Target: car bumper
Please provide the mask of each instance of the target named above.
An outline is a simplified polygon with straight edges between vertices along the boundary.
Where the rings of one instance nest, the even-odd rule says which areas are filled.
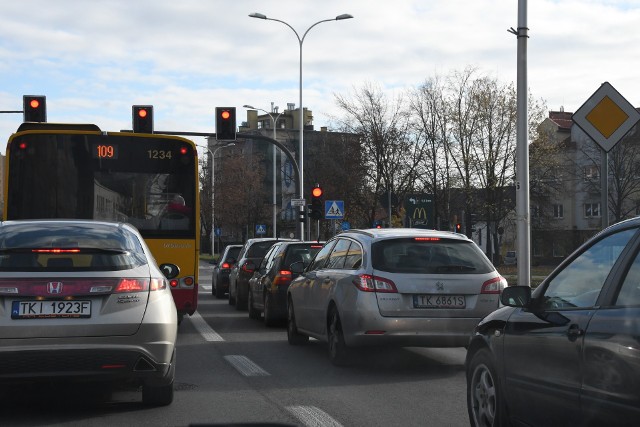
[[[364,298],[368,301],[359,301],[356,310],[341,312],[341,319],[345,342],[348,346],[365,346],[370,345],[432,347],[464,347],[468,346],[470,338],[481,318],[475,317],[444,317],[440,318],[426,317],[404,317],[382,316],[374,299]]]
[[[163,338],[162,334],[154,339],[148,339],[142,344],[140,336],[151,337],[145,334],[143,326],[138,334],[130,336],[56,338],[12,339],[3,340],[0,350],[0,381],[33,380],[52,378],[60,378],[84,381],[132,381],[138,384],[147,383],[160,384],[173,380],[175,341]]]

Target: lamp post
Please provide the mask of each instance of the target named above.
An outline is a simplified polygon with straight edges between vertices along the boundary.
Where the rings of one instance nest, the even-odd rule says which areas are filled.
[[[221,149],[230,147],[235,145],[235,143],[230,143],[218,147],[213,151],[207,147],[200,146],[206,148],[209,153],[211,157],[211,202],[212,214],[211,245],[212,257],[215,253],[215,206],[214,199],[215,193],[214,189],[215,179],[215,154]]]
[[[306,30],[301,38],[296,30],[288,23],[279,19],[269,18],[265,15],[260,13],[251,13],[249,17],[279,22],[285,25],[291,29],[297,37],[299,44],[299,157],[300,181],[300,198],[304,199],[304,169],[303,152],[304,148],[303,144],[304,126],[304,117],[302,99],[302,48],[305,37],[311,29],[321,23],[349,19],[354,17],[349,14],[343,14],[339,15],[334,18],[321,20],[312,25]],[[304,234],[305,225],[301,220],[300,229],[301,240],[304,240],[305,232]],[[300,215],[302,218],[302,213],[305,208],[304,206],[300,208]]]
[[[277,239],[277,206],[276,169],[276,146],[273,146],[273,192],[272,196],[273,210],[273,215],[272,219],[273,223],[272,230],[273,228],[273,237]],[[273,123],[273,139],[277,141],[277,119],[284,113],[278,113],[274,118],[273,114],[276,112],[269,112],[263,109],[254,107],[250,105],[245,105],[242,107],[246,108],[265,112],[268,116],[269,115]]]

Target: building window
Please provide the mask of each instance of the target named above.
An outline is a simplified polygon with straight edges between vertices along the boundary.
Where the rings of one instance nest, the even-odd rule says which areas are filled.
[[[552,251],[553,249],[553,257],[563,257],[566,255],[565,252],[562,242],[556,241],[554,241]]]
[[[562,204],[554,204],[553,207],[553,217],[559,219],[563,218],[564,217],[563,206]]]
[[[586,203],[584,206],[584,216],[587,218],[596,217],[600,217],[600,203]]]
[[[597,166],[595,165],[587,165],[589,166],[585,166],[584,173],[584,179],[585,181],[589,181],[598,180],[599,178],[599,170]]]

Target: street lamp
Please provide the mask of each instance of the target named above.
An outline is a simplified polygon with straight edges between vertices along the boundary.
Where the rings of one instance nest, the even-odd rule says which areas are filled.
[[[276,169],[276,147],[274,144],[273,149],[273,193],[272,197],[273,207],[273,219],[272,217],[273,225],[273,237],[277,239],[277,206]],[[273,139],[277,141],[277,119],[284,113],[279,113],[274,118],[273,114],[274,112],[270,113],[263,109],[254,107],[250,105],[245,105],[242,107],[246,108],[265,112],[268,116],[269,115],[273,123]]]
[[[299,42],[299,139],[300,143],[299,152],[300,186],[300,198],[304,200],[304,178],[303,171],[304,167],[303,154],[303,147],[304,119],[302,99],[302,48],[305,37],[312,28],[321,23],[326,22],[343,20],[353,18],[353,16],[349,14],[343,14],[339,15],[334,18],[321,20],[312,25],[306,30],[301,38],[296,30],[288,23],[279,19],[269,18],[265,15],[260,13],[251,13],[249,17],[279,22],[290,28],[296,36]],[[301,222],[301,231],[300,229],[301,240],[304,240],[305,235],[304,230],[305,227],[304,222]],[[306,207],[301,207],[301,214],[304,208]]]
[[[215,173],[215,156],[217,152],[221,149],[230,147],[236,145],[236,144],[232,142],[218,147],[213,151],[206,146],[199,146],[207,149],[211,157],[211,202],[212,216],[211,241],[211,245],[212,257],[215,253],[215,209],[214,196],[215,194],[214,189],[215,179],[214,181]]]

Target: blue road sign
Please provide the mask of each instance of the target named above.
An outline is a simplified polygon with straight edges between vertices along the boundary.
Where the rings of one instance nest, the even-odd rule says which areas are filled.
[[[346,231],[350,229],[350,223],[347,221],[343,221],[341,225],[341,229],[344,231]]]
[[[216,227],[215,230],[215,235],[217,236],[221,236],[221,229],[220,227]]]
[[[256,227],[255,231],[257,235],[265,235],[266,233],[266,228],[267,228],[265,224],[257,224]]]
[[[340,219],[344,218],[344,201],[340,200],[326,200],[325,203],[325,219]]]

